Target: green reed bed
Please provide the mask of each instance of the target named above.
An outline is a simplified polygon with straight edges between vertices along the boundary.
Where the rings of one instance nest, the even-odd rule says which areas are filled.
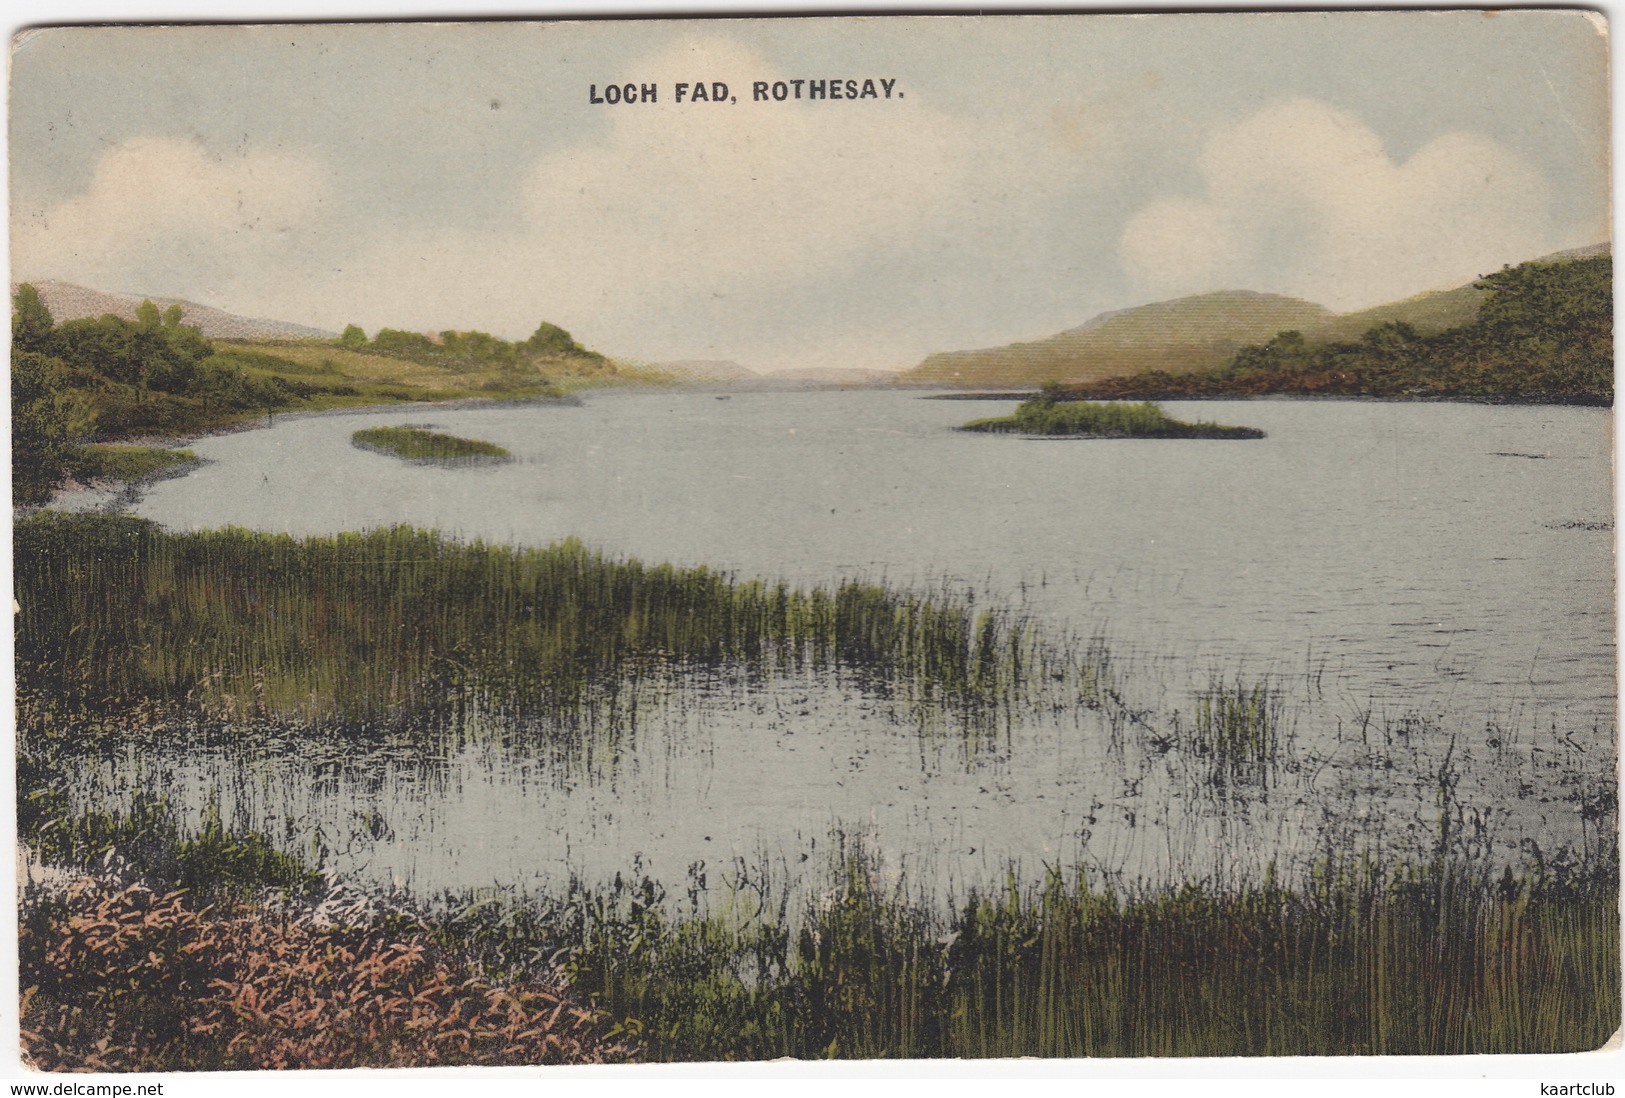
[[[830,591],[735,580],[718,572],[608,559],[573,541],[540,550],[462,542],[408,527],[307,539],[234,530],[174,535],[139,519],[45,513],[22,520],[16,527],[17,672],[24,727],[137,712],[148,718],[273,718],[383,725],[469,714],[551,717],[569,713],[599,692],[640,675],[737,665],[767,669],[830,669],[929,709],[976,714],[1017,704],[1029,684],[1078,681],[1063,649],[1048,649],[1021,620],[978,611],[949,597],[921,597],[852,581]]]
[[[1090,438],[1201,439],[1254,439],[1264,437],[1262,431],[1252,428],[1226,426],[1207,422],[1189,423],[1170,418],[1154,403],[1058,401],[1048,397],[1039,397],[1022,403],[1012,416],[982,419],[963,424],[961,431],[1011,433],[1034,436]]]
[[[351,442],[359,448],[390,454],[410,461],[461,464],[497,462],[507,460],[511,455],[505,448],[482,440],[468,439],[410,426],[392,426],[360,430],[353,433]]]
[[[859,853],[838,866],[827,898],[790,918],[750,888],[733,894],[724,912],[674,917],[649,881],[596,892],[582,889],[546,914],[515,918],[492,900],[438,920],[438,934],[492,963],[523,955],[561,957],[573,990],[611,1015],[627,1020],[651,1060],[805,1058],[1064,1057],[1447,1054],[1565,1052],[1598,1048],[1620,1023],[1618,866],[1595,867],[1580,879],[1491,882],[1456,864],[1380,867],[1370,859],[1329,861],[1299,887],[1198,885],[1134,892],[1092,885],[1082,871],[1023,880],[1013,873],[1005,891],[967,896],[947,909],[912,899]]]
[[[1267,684],[1236,682],[1229,684],[1216,683],[1200,693],[1196,700],[1193,722],[1188,732],[1188,747],[1197,757],[1210,760],[1215,780],[1253,777],[1268,778],[1282,751],[1284,705],[1280,692]]]

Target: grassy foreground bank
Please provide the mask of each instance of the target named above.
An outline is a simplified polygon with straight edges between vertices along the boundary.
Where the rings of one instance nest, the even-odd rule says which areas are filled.
[[[196,836],[182,837],[161,800],[140,798],[124,815],[70,812],[33,759],[19,767],[20,833],[35,853],[57,868],[22,894],[19,931],[20,1035],[26,1062],[47,1071],[190,1071],[620,1062],[635,1053],[612,1020],[572,998],[554,970],[494,981],[439,943],[423,922],[359,896],[325,888],[321,877],[256,834],[231,834],[213,817]]]
[[[423,928],[407,925],[382,934],[375,929],[326,926],[247,903],[201,904],[184,892],[158,893],[141,883],[119,886],[87,879],[26,911],[19,937],[22,972],[21,1036],[26,1060],[43,1071],[145,1072],[600,1063],[624,1062],[632,1053],[602,1015],[569,1000],[559,987],[540,981],[495,985],[439,953]]]
[[[1618,874],[1568,888],[1524,880],[1492,884],[1452,864],[1387,867],[1354,858],[1325,862],[1306,888],[1186,886],[1131,894],[1091,885],[1082,870],[1011,882],[1004,893],[965,896],[949,911],[910,901],[858,854],[847,861],[828,900],[795,928],[772,919],[700,918],[671,922],[633,900],[605,919],[591,902],[586,925],[570,925],[572,987],[614,1015],[639,1019],[640,1042],[650,1059],[810,1057],[1086,1057],[1437,1054],[1564,1052],[1598,1048],[1620,1024]]]
[[[1058,437],[1114,439],[1123,438],[1160,439],[1254,439],[1263,437],[1263,432],[1253,428],[1227,426],[1209,423],[1189,423],[1172,419],[1153,403],[1102,403],[1058,402],[1046,395],[1022,403],[1013,416],[982,419],[968,422],[960,429],[968,431]]]
[[[1371,858],[1325,857],[1299,887],[1193,885],[1132,893],[1057,870],[943,907],[919,903],[860,848],[841,852],[818,899],[794,911],[765,884],[737,878],[685,915],[647,878],[526,903],[504,896],[466,896],[427,917],[340,887],[324,893],[294,862],[245,856],[264,841],[208,829],[195,840],[178,840],[151,804],[128,819],[56,817],[37,800],[25,831],[65,861],[98,861],[103,873],[56,892],[35,888],[24,900],[21,942],[24,1047],[40,1067],[122,1070],[810,1058],[1069,1057],[1562,1053],[1599,1048],[1620,1022],[1618,862],[1574,874],[1490,878],[1458,860],[1386,866]],[[199,891],[181,891],[162,869],[163,851]]]

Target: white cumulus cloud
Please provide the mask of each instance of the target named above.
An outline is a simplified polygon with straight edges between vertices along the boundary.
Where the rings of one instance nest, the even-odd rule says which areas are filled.
[[[31,276],[45,275],[89,283],[100,288],[181,288],[197,293],[227,293],[235,271],[271,255],[284,256],[320,212],[327,186],[322,167],[306,156],[256,148],[226,157],[213,155],[192,140],[150,136],[122,143],[102,155],[84,192],[33,210],[19,210],[13,236],[14,269]]]
[[[1461,132],[1439,136],[1399,163],[1387,153],[1378,135],[1355,115],[1312,100],[1296,99],[1273,104],[1211,136],[1196,163],[1205,189],[1197,196],[1161,196],[1144,205],[1128,222],[1119,240],[1119,257],[1133,282],[1146,293],[1171,294],[1226,288],[1252,288],[1298,294],[1337,308],[1357,308],[1423,290],[1455,285],[1481,272],[1534,256],[1547,233],[1549,185],[1536,166],[1488,138]]]

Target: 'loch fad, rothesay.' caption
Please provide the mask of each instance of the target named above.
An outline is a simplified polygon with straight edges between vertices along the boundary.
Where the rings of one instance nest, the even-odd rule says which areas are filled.
[[[901,100],[905,94],[896,88],[897,78],[801,78],[788,80],[752,81],[745,101],[754,103],[804,101]],[[622,82],[603,85],[590,84],[588,94],[590,105],[651,104],[661,102],[663,89],[658,83]],[[706,103],[738,103],[739,96],[731,92],[729,83],[720,81],[675,82],[669,89],[670,98],[663,101],[679,104]]]

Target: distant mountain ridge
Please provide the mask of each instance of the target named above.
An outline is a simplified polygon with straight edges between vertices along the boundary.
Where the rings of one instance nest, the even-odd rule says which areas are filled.
[[[765,371],[752,370],[731,360],[678,360],[650,364],[650,368],[685,381],[736,385],[755,390],[783,388],[807,389],[816,388],[863,388],[888,385],[897,379],[895,371],[865,368],[807,367]]]
[[[150,300],[162,310],[174,304],[181,307],[183,324],[200,328],[205,337],[228,339],[280,339],[335,338],[338,333],[279,320],[245,317],[216,308],[181,299],[97,290],[62,281],[47,279],[30,280],[57,323],[74,319],[95,318],[109,314],[134,321],[136,310],[143,300]],[[12,282],[11,291],[15,294],[18,283]]]
[[[1614,393],[1614,303],[1612,254],[1598,253],[1568,259],[1527,261],[1489,273],[1474,283],[1484,294],[1471,321],[1428,332],[1391,314],[1403,309],[1424,307],[1437,319],[1440,303],[1452,300],[1451,293],[1426,295],[1339,321],[1377,322],[1353,339],[1313,339],[1294,329],[1243,349],[1221,368],[1178,373],[1156,370],[1090,382],[1049,386],[1032,413],[1073,401],[1148,401],[1289,396],[1332,398],[1425,399],[1612,406]]]
[[[1297,330],[1313,343],[1353,341],[1372,328],[1390,321],[1406,323],[1424,336],[1472,323],[1487,293],[1469,284],[1451,289],[1425,292],[1397,301],[1345,314],[1299,298],[1248,291],[1220,291],[1100,313],[1079,326],[1038,341],[1012,343],[1005,346],[932,354],[917,366],[900,374],[899,380],[969,387],[1027,385],[1055,381],[1091,382],[1154,370],[1180,374],[1222,367],[1242,346],[1262,343],[1282,331]],[[1611,254],[1611,243],[1601,243],[1541,256],[1536,262],[1562,262]]]
[[[685,380],[702,381],[726,381],[754,379],[760,376],[757,372],[731,360],[679,360],[651,364],[650,368]]]
[[[773,381],[802,383],[826,387],[869,387],[889,384],[896,380],[897,374],[893,371],[869,368],[813,367],[802,367],[775,371],[763,375],[765,379]]]

